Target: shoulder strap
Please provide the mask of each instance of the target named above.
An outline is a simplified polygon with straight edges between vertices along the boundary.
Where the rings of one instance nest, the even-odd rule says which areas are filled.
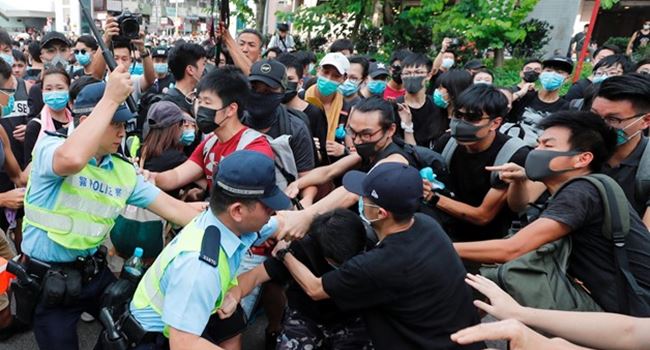
[[[218,137],[214,134],[210,134],[209,138],[204,145],[202,152],[204,160],[206,158],[209,152],[214,146],[218,141]]]
[[[50,136],[54,136],[63,138],[67,138],[67,135],[59,133],[55,131],[49,131],[45,130],[44,133]],[[32,120],[34,120],[33,118]]]
[[[458,146],[458,144],[455,138],[451,137],[450,138],[446,144],[442,152],[442,156],[445,160],[445,161],[447,168],[450,168],[450,165],[452,157],[454,153]]]
[[[265,136],[265,135],[253,129],[249,128],[248,127],[241,136],[236,148],[236,151],[242,150],[256,139],[260,137],[261,136]]]
[[[221,234],[220,230],[216,226],[212,225],[207,227],[204,233],[201,245],[201,249],[199,259],[200,260],[214,267],[218,266],[220,248]]]
[[[638,198],[646,199],[650,198],[650,140],[646,138],[646,145],[640,160],[635,179],[636,183],[636,192]]]
[[[514,137],[510,137],[501,148],[497,154],[495,159],[494,166],[499,166],[509,162],[516,152],[525,147],[526,147],[526,143],[522,140],[518,138]],[[491,182],[494,183],[498,178],[498,172],[491,172]]]
[[[290,119],[289,121],[290,116],[288,111],[286,107],[282,106],[279,110],[280,115],[278,116],[279,120],[278,119],[280,134],[283,135],[291,135]]]

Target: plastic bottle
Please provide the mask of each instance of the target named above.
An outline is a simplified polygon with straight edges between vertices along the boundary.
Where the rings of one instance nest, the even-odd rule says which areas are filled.
[[[436,175],[431,167],[427,167],[420,170],[420,174],[422,178],[428,181],[432,184],[433,188],[433,190],[442,190],[445,188],[445,184],[441,182],[436,179]]]
[[[343,143],[345,139],[346,133],[345,129],[343,124],[339,124],[339,125],[335,131],[335,141],[341,143]]]
[[[134,250],[133,256],[128,259],[124,264],[122,272],[121,277],[138,283],[142,276],[144,272],[144,266],[142,261],[143,249],[137,246]]]

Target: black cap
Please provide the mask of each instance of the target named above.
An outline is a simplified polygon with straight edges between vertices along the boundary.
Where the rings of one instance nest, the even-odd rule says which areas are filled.
[[[573,61],[569,57],[557,55],[544,60],[542,63],[543,68],[544,67],[556,68],[571,74],[573,71]]]
[[[418,170],[406,164],[394,162],[386,162],[376,166],[367,174],[360,171],[353,170],[346,173],[343,179],[343,185],[346,190],[364,197],[370,198],[374,203],[390,212],[400,214],[411,214],[416,212],[423,197],[423,186],[422,179]]]
[[[71,45],[70,43],[63,33],[54,31],[52,31],[45,34],[40,42],[40,48],[42,49],[49,43],[53,41],[60,41],[66,45],[66,46],[70,47]]]
[[[480,60],[478,59],[475,59],[468,61],[464,66],[465,69],[472,70],[476,70],[486,68],[485,64]]]
[[[389,74],[385,64],[380,62],[371,62],[369,68],[369,76],[374,79],[378,77],[383,75],[388,76]]]
[[[273,88],[281,87],[286,90],[287,84],[287,69],[283,64],[275,60],[262,60],[253,64],[251,68],[251,72],[249,76],[249,82],[259,81]]]
[[[291,205],[290,199],[279,188],[275,182],[275,163],[271,158],[264,154],[259,152],[246,150],[241,150],[233,153],[223,159],[218,163],[216,172],[213,177],[213,186],[217,187],[232,196],[238,198],[248,198],[257,199],[270,208],[276,210],[281,210],[288,209]]]
[[[169,52],[168,48],[164,47],[156,47],[151,50],[151,56],[152,58],[159,57],[168,57],[168,52]]]

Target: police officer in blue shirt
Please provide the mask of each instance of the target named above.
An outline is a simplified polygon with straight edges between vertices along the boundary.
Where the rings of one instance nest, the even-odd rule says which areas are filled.
[[[168,345],[172,349],[220,349],[216,344],[230,348],[239,345],[240,337],[231,338],[242,331],[245,324],[241,307],[228,319],[220,320],[227,317],[222,309],[237,303],[231,296],[225,297],[227,291],[236,284],[236,272],[243,255],[252,245],[261,244],[277,230],[276,218],[269,219],[274,211],[290,208],[290,199],[276,186],[274,161],[264,154],[255,151],[241,150],[230,155],[220,162],[214,177],[209,209],[198,216],[167,246],[148,270],[139,284],[130,306],[131,314],[148,333],[136,349],[165,349]]]
[[[201,210],[200,206],[187,204],[172,198],[138,175],[133,165],[115,153],[125,135],[125,122],[133,116],[122,103],[132,91],[132,83],[125,68],[117,68],[111,75],[108,83],[96,83],[85,87],[76,99],[73,111],[81,123],[70,136],[50,134],[39,141],[35,146],[30,177],[26,192],[22,249],[24,253],[23,262],[44,262],[52,267],[43,277],[42,290],[33,315],[34,333],[40,349],[78,349],[77,323],[83,311],[97,315],[101,293],[115,278],[106,265],[104,250],[99,249],[113,225],[115,219],[127,204],[146,208],[174,223],[185,225]]]

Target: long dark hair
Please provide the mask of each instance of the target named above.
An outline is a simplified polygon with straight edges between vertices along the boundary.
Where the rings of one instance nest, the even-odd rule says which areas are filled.
[[[149,159],[161,156],[163,152],[171,148],[183,149],[179,140],[182,130],[182,122],[165,128],[155,129],[151,129],[145,138],[143,144],[140,157],[142,159]]]

